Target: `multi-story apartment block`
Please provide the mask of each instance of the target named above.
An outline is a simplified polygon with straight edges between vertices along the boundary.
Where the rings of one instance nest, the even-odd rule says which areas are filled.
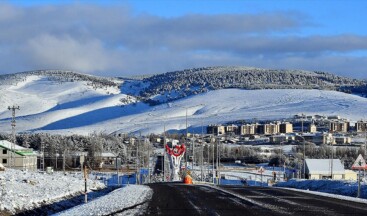
[[[345,133],[349,131],[349,125],[350,123],[346,121],[330,121],[329,124],[329,131],[332,132],[343,132]]]
[[[236,125],[226,125],[225,127],[224,125],[225,134],[238,134],[238,126]]]
[[[270,124],[266,124],[258,125],[257,130],[258,133],[261,134],[268,135],[275,134],[279,133],[279,124],[277,123],[268,123]]]
[[[240,135],[252,135],[256,134],[257,130],[257,124],[247,124],[245,125],[241,125],[240,130]]]
[[[209,125],[207,128],[207,133],[209,134],[220,135],[224,135],[225,133],[225,127],[221,125]]]
[[[292,133],[293,131],[293,125],[291,123],[287,122],[284,122],[280,124],[279,128],[279,132],[282,133]]]
[[[356,121],[355,128],[356,132],[366,132],[367,126],[367,122],[361,120],[357,122]]]

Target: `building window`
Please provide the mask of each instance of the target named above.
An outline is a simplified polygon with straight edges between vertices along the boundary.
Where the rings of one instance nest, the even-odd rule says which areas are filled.
[[[7,164],[7,159],[2,159],[2,163],[5,164]]]
[[[7,153],[7,149],[3,149],[3,154],[6,155]]]

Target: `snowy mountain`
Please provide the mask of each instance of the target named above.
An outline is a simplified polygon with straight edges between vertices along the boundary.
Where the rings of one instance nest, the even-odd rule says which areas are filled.
[[[198,68],[181,71],[170,72],[149,77],[144,78],[143,81],[146,85],[146,88],[139,92],[139,96],[145,98],[152,104],[156,104],[164,102],[171,101],[188,96],[198,94],[212,90],[235,88],[246,89],[250,90],[257,89],[310,89],[333,90],[348,92],[356,92],[360,93],[366,90],[366,84],[364,81],[338,76],[328,73],[297,70],[276,70],[245,67],[208,67],[204,68]]]
[[[170,81],[170,72],[167,76],[157,75],[140,79],[115,79],[98,77],[80,74],[68,71],[34,71],[0,76],[0,132],[10,133],[11,129],[11,113],[6,107],[19,104],[20,110],[16,110],[17,120],[16,132],[44,132],[68,134],[89,134],[95,132],[102,132],[111,133],[115,132],[128,133],[140,131],[144,133],[154,132],[158,133],[162,132],[165,126],[167,130],[184,130],[186,126],[186,107],[187,109],[189,132],[193,130],[201,131],[201,125],[205,125],[243,119],[277,119],[286,118],[299,113],[311,114],[340,115],[355,121],[366,118],[367,112],[364,108],[367,104],[367,99],[359,96],[338,91],[323,89],[334,89],[344,87],[359,87],[364,85],[363,81],[339,77],[334,75],[311,72],[274,72],[270,77],[266,89],[249,90],[236,84],[237,76],[227,71],[228,77],[224,79],[228,85],[213,87],[219,83],[221,73],[213,71],[203,75],[208,82],[213,78],[206,91],[189,94],[182,98],[182,85],[176,84],[180,80],[186,80],[184,72],[181,78],[174,78]],[[169,91],[162,87],[162,91],[156,91],[158,84],[154,80],[161,80],[161,85],[176,86]],[[190,81],[186,83],[187,89],[199,89]],[[289,80],[283,80],[273,74],[281,74],[280,77],[290,76]],[[310,80],[319,83],[317,88],[308,88],[314,84]],[[192,81],[201,82],[198,74]],[[269,89],[273,82],[277,89]],[[291,86],[287,89],[281,89],[287,84]],[[296,89],[298,85],[306,89]],[[305,85],[298,81],[304,79]],[[168,93],[171,98],[167,100]],[[261,77],[261,72],[256,72]],[[160,103],[152,103],[154,100]],[[309,79],[304,77],[314,77]]]

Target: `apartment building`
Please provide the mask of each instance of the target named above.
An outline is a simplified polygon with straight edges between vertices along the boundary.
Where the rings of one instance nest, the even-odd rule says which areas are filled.
[[[330,121],[329,124],[329,131],[332,132],[340,132],[345,133],[349,131],[349,129],[350,123],[347,121]]]
[[[280,124],[279,128],[279,132],[282,133],[293,133],[293,124],[292,124],[288,122],[284,122]]]
[[[360,120],[361,121],[357,121],[355,124],[356,133],[357,132],[366,132],[367,126],[367,122]]]
[[[253,135],[257,133],[257,124],[247,124],[245,125],[241,125],[240,130],[240,135]]]
[[[207,134],[222,135],[226,134],[225,133],[225,127],[221,125],[209,125],[207,128]]]

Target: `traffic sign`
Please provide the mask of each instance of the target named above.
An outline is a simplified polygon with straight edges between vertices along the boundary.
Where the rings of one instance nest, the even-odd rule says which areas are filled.
[[[356,160],[352,166],[352,169],[366,169],[367,167],[366,162],[363,158],[361,154],[360,153]]]
[[[262,173],[266,170],[261,166],[258,171],[260,173]]]

